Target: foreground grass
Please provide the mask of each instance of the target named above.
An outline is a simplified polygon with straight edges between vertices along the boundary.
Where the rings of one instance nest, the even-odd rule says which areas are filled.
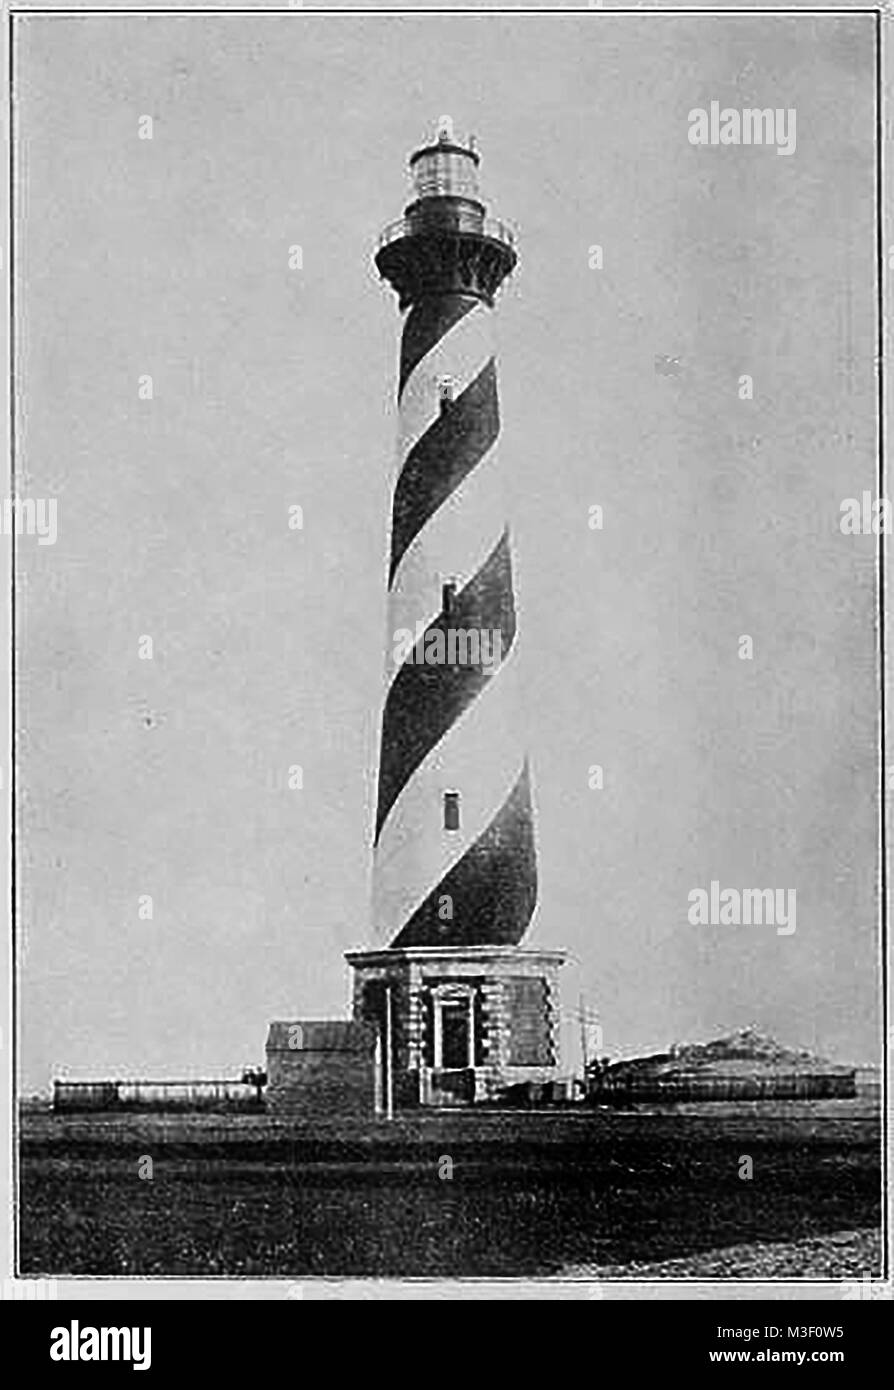
[[[649,1267],[662,1277],[751,1277],[860,1278],[867,1270],[867,1241],[842,1239],[841,1232],[866,1232],[880,1224],[880,1182],[877,1125],[816,1124],[809,1116],[772,1124],[636,1116],[551,1125],[530,1117],[470,1125],[440,1117],[436,1125],[330,1139],[235,1126],[233,1135],[253,1134],[252,1142],[191,1141],[182,1124],[173,1134],[160,1127],[108,1132],[49,1130],[25,1143],[21,1163],[20,1269],[27,1274],[479,1277],[565,1275],[574,1270],[631,1278]],[[752,1156],[754,1177],[746,1182],[738,1176],[743,1153]],[[153,1158],[152,1179],[138,1177],[139,1162]],[[789,1250],[777,1267],[766,1252]]]

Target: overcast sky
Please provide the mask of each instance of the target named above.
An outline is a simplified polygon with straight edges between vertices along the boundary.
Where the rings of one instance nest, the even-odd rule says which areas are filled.
[[[478,138],[489,208],[518,222],[521,260],[498,311],[504,458],[513,477],[520,631],[538,822],[541,896],[528,944],[569,948],[564,1005],[573,1010],[581,988],[602,1019],[604,1052],[624,1055],[750,1025],[844,1061],[877,1058],[875,538],[840,534],[840,502],[876,487],[872,17],[284,17],[32,19],[16,23],[19,141],[20,493],[58,500],[58,543],[20,542],[20,727],[23,1079],[28,1090],[58,1075],[222,1076],[261,1059],[268,1020],[344,1014],[349,986],[343,951],[368,944],[370,844],[380,703],[398,310],[370,263],[376,234],[407,203],[406,158],[444,113]],[[688,112],[711,104],[796,109],[797,149],[690,146]],[[796,889],[798,929],[689,925],[688,893],[714,880],[726,887]],[[288,529],[290,506],[303,507],[304,530]],[[592,505],[605,508],[602,531],[587,526]],[[605,787],[589,790],[589,766],[599,763]],[[741,375],[753,376],[754,400],[740,400]],[[303,766],[303,790],[287,786],[292,764]],[[753,661],[738,658],[743,633],[753,638]]]

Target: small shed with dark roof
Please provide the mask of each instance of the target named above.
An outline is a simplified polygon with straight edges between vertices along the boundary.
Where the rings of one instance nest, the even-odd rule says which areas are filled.
[[[373,1025],[363,1022],[331,1020],[272,1021],[266,1043],[267,1071],[266,1106],[273,1115],[319,1117],[326,1114],[374,1114],[380,1104],[377,1056],[377,1031]]]

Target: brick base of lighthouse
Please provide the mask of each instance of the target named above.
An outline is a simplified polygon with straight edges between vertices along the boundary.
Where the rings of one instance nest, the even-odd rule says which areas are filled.
[[[384,1042],[390,1017],[393,1100],[398,1108],[466,1104],[499,1099],[513,1084],[554,1081],[560,1075],[558,974],[566,957],[560,952],[527,950],[514,947],[424,947],[351,953],[346,957],[354,972],[353,1018],[376,1025]],[[386,1047],[381,1050],[387,1067]]]

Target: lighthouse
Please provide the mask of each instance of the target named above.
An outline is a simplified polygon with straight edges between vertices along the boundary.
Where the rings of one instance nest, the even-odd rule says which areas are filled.
[[[375,1025],[381,1040],[382,1092],[389,1106],[464,1104],[496,1099],[515,1083],[551,1081],[558,1073],[558,975],[564,954],[524,945],[537,901],[537,855],[531,771],[522,724],[519,653],[523,635],[516,603],[508,506],[514,485],[511,464],[501,453],[498,381],[492,322],[497,291],[518,263],[515,236],[506,224],[488,215],[479,187],[480,157],[472,142],[458,143],[448,118],[441,118],[435,140],[410,156],[412,198],[402,217],[384,230],[374,260],[404,314],[396,386],[397,441],[387,562],[387,624],[372,862],[370,948],[347,955],[354,972],[354,1020]]]

